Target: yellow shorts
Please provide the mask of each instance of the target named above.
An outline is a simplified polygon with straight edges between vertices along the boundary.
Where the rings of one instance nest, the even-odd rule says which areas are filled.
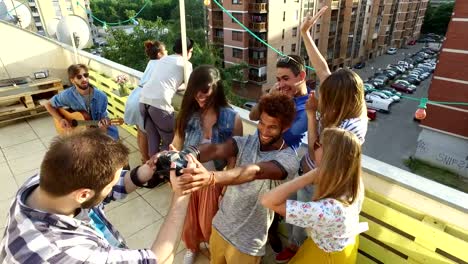
[[[243,253],[226,241],[220,235],[216,230],[217,229],[212,228],[212,230],[209,243],[210,245],[211,260],[210,263],[213,264],[259,264],[261,260],[261,257],[253,256]]]

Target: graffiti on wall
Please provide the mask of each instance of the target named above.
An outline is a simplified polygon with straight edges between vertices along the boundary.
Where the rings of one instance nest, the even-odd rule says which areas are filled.
[[[455,169],[458,171],[463,171],[466,173],[468,169],[468,152],[464,156],[448,151],[446,151],[438,145],[428,143],[424,140],[420,139],[417,141],[416,156],[425,160],[431,160],[449,168]]]

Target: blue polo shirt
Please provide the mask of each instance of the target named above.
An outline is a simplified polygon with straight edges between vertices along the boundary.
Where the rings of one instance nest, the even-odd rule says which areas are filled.
[[[306,95],[298,97],[293,98],[295,104],[296,110],[296,115],[291,127],[283,134],[283,138],[288,145],[295,149],[299,147],[302,142],[307,143],[307,124],[308,126],[307,118],[307,114],[305,108],[306,102],[309,96],[307,93]],[[308,87],[308,93],[310,90]]]
[[[87,111],[86,103],[84,97],[77,91],[75,86],[73,86],[56,95],[50,100],[51,104],[54,108],[68,107],[75,111]],[[108,117],[107,108],[108,101],[105,93],[101,91],[94,87],[93,92],[93,96],[91,100],[90,105],[91,113],[87,113],[91,116],[92,120],[100,120]],[[113,126],[109,126],[107,130],[107,134],[118,141],[119,137],[117,127]]]

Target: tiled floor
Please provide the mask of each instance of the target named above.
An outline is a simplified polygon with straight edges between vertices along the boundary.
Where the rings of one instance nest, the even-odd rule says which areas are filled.
[[[36,118],[21,121],[0,127],[0,234],[3,234],[6,222],[6,218],[9,206],[18,188],[28,178],[36,173],[51,140],[56,134],[51,116],[44,115]],[[141,189],[129,195],[125,200],[111,203],[106,209],[107,216],[110,220],[120,231],[126,239],[131,248],[142,248],[151,246],[168,210],[171,190],[169,186],[165,185],[151,190]],[[140,163],[140,157],[136,138],[119,128],[121,138],[130,149],[130,166],[134,167]],[[184,245],[180,243],[175,263],[182,263],[184,252]],[[274,263],[272,251],[268,248],[267,255],[262,263]],[[209,259],[201,253],[197,258],[196,263],[209,263]]]

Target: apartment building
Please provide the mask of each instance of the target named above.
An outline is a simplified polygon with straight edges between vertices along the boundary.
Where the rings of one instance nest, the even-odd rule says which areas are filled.
[[[269,43],[273,47],[285,54],[299,54],[309,61],[301,42],[299,27],[304,16],[308,13],[314,14],[326,4],[330,8],[313,29],[313,37],[320,51],[326,58],[330,68],[334,70],[340,67],[350,67],[359,62],[381,55],[390,47],[400,48],[405,46],[408,41],[418,38],[426,9],[428,0],[279,0],[273,1],[261,0],[224,0],[223,6],[258,36]],[[222,47],[225,66],[245,62],[249,64],[249,69],[241,89],[236,89],[237,94],[254,99],[275,83],[275,64],[278,56],[276,52],[270,49],[252,37],[226,14],[213,2],[208,9],[209,40]]]
[[[90,14],[91,12],[89,0],[28,0],[28,4],[38,33],[45,36],[52,36],[51,28],[48,27],[54,23],[54,20],[58,20],[69,15],[75,15],[84,19],[90,27],[92,37],[97,36],[97,31],[93,23],[93,19]],[[78,2],[81,5],[77,5]]]
[[[468,106],[454,105],[428,104],[427,107],[427,117],[421,123],[422,130],[419,135],[416,153],[416,157],[426,161],[449,169],[456,172],[468,180]],[[467,74],[468,64],[468,34],[465,33],[468,26],[468,1],[456,1],[452,17],[449,23],[445,41],[443,43],[437,66],[429,90],[429,100],[436,101],[461,102],[468,102],[468,78]]]

